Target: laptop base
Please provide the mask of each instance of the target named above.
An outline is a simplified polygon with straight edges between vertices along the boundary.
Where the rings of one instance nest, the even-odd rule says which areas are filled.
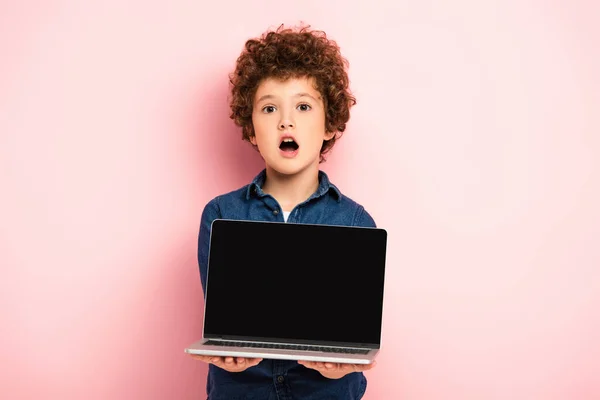
[[[184,350],[189,354],[214,356],[255,358],[289,360],[299,361],[300,360],[318,362],[345,363],[352,364],[371,364],[380,350],[374,349],[368,350],[367,354],[352,354],[311,351],[280,349],[259,348],[232,346],[218,346],[204,344],[209,340],[201,339]]]

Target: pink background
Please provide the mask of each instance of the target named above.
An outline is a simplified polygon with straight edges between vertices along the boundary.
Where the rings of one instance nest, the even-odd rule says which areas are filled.
[[[279,24],[306,21],[338,41],[351,64],[352,87],[358,99],[347,132],[323,167],[343,192],[366,206],[380,226],[390,231],[382,355],[377,368],[367,373],[370,384],[365,399],[464,400],[600,399],[600,205],[600,8],[597,1],[316,1],[156,1],[13,1],[0,2],[0,311],[0,399],[201,399],[204,394],[206,367],[183,354],[184,347],[201,335],[202,295],[196,259],[196,236],[202,207],[214,196],[245,184],[261,169],[261,161],[227,117],[227,76],[246,39]]]

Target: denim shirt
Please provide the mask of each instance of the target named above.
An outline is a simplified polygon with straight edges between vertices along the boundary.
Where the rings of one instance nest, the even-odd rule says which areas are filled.
[[[340,379],[329,379],[322,376],[318,371],[304,367],[295,361],[264,359],[260,364],[238,373],[231,373],[213,365],[209,365],[207,384],[208,400],[228,400],[243,399],[272,400],[361,399],[366,391],[367,382],[363,373],[353,372]],[[198,240],[198,258],[202,287],[205,293],[206,285],[208,255],[211,223],[216,219],[254,220],[259,221],[284,222],[283,212],[276,199],[261,190],[267,176],[264,169],[250,184],[239,189],[212,199],[203,210]],[[376,227],[374,220],[362,206],[344,195],[332,184],[324,172],[319,171],[319,186],[315,193],[305,201],[294,208],[287,219],[287,223],[301,223],[369,227]],[[252,302],[252,297],[249,293],[248,302]],[[273,301],[285,301],[285,299],[273,299]]]

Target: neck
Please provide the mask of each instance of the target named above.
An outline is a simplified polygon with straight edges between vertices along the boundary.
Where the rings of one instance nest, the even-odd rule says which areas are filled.
[[[266,171],[266,179],[262,189],[267,194],[269,194],[276,199],[284,211],[291,211],[297,205],[308,199],[317,189],[319,184],[318,175],[319,170],[317,165],[313,168],[309,168],[297,174],[291,175],[282,174],[272,169],[267,166]]]

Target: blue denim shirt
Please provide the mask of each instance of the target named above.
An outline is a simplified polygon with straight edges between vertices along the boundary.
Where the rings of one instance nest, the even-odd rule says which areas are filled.
[[[294,361],[265,359],[259,364],[240,373],[231,373],[211,364],[208,371],[207,390],[209,400],[228,400],[243,399],[272,400],[361,399],[366,391],[367,382],[363,373],[351,373],[340,379],[329,379],[322,376],[318,371],[307,368]],[[250,184],[232,192],[218,196],[209,202],[203,210],[198,241],[198,259],[203,290],[206,291],[207,265],[211,222],[216,219],[250,220],[280,222],[284,221],[282,210],[276,199],[261,190],[267,173],[263,170]],[[320,170],[318,190],[308,199],[294,208],[288,218],[287,223],[302,223],[370,227],[376,227],[374,220],[362,206],[344,195],[329,180],[326,174]],[[273,299],[273,301],[285,301],[285,299]],[[251,295],[247,301],[252,302]]]

